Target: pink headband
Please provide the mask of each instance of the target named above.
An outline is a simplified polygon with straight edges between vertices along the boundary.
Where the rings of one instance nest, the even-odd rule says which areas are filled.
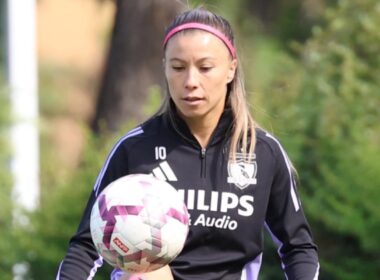
[[[226,45],[230,52],[233,58],[237,58],[236,57],[235,49],[231,41],[221,32],[215,28],[211,26],[205,24],[194,22],[188,22],[190,23],[185,23],[174,28],[167,34],[163,42],[163,46],[165,46],[168,41],[172,36],[181,31],[189,29],[197,29],[206,31],[214,35],[220,39]]]

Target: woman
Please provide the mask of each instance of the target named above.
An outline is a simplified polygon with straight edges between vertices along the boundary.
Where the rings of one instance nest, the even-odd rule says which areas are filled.
[[[115,145],[98,177],[78,231],[72,239],[65,259],[61,264],[57,279],[90,279],[102,262],[92,243],[89,228],[90,210],[99,192],[111,182],[124,175],[135,173],[151,173],[169,182],[183,193],[191,216],[191,224],[189,234],[183,250],[170,266],[156,272],[141,276],[150,279],[234,279],[257,279],[262,259],[263,241],[262,231],[265,227],[278,245],[283,269],[287,279],[318,279],[319,266],[316,246],[312,240],[310,229],[304,216],[296,189],[294,172],[291,163],[277,139],[257,127],[248,110],[231,28],[227,20],[204,9],[194,9],[179,15],[168,28],[164,42],[164,62],[168,91],[166,101],[157,115],[127,134]],[[112,279],[129,278],[116,269],[112,275]],[[157,167],[164,162],[171,175]]]

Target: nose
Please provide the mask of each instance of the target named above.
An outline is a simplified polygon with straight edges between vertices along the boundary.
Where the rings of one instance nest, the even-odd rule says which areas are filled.
[[[189,68],[186,74],[185,83],[185,88],[188,90],[193,90],[197,88],[199,84],[199,81],[197,72],[195,69]]]

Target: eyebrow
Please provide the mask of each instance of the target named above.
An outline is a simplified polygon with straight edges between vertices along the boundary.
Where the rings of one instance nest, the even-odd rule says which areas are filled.
[[[203,57],[199,59],[198,58],[197,62],[202,62],[206,60],[215,60],[215,58],[213,57]],[[169,61],[171,62],[176,61],[182,62],[186,62],[186,61],[180,58],[175,57],[173,59],[172,57]]]

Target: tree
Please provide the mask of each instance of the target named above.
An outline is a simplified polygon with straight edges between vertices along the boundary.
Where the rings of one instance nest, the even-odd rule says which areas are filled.
[[[129,1],[121,0],[116,2],[117,10],[108,58],[97,104],[97,113],[93,122],[93,126],[96,131],[104,127],[113,131],[121,127],[128,129],[140,119],[145,117],[143,113],[150,87],[159,83],[162,72],[161,65],[162,47],[161,43],[165,26],[180,7],[180,3],[168,5],[168,1]],[[54,278],[57,272],[58,266],[65,254],[70,239],[77,227],[93,184],[107,154],[116,140],[109,134],[105,133],[95,136],[89,131],[85,131],[88,139],[83,158],[76,171],[61,182],[55,182],[54,192],[51,192],[52,186],[48,185],[41,197],[40,209],[30,214],[31,226],[22,228],[18,241],[19,248],[23,251],[22,260],[28,263],[29,269],[27,277],[34,279]],[[111,267],[106,265],[98,272],[95,279],[104,279],[109,278]],[[73,187],[76,191],[73,197]]]
[[[245,0],[246,9],[240,10],[247,12],[255,17],[263,30],[273,36],[279,41],[284,43],[284,47],[287,48],[287,44],[289,40],[295,40],[303,42],[310,36],[311,27],[317,23],[321,16],[324,5],[323,0],[308,1],[296,0],[291,1],[277,0],[272,1],[258,0],[253,1],[249,0]]]
[[[26,279],[54,279],[58,270],[59,264],[65,255],[70,239],[76,231],[90,193],[95,180],[96,175],[100,169],[107,154],[116,140],[121,135],[114,135],[104,134],[95,136],[89,129],[85,132],[87,139],[87,143],[81,163],[76,172],[62,184],[55,186],[55,191],[46,193],[42,197],[39,209],[30,214],[31,226],[24,227],[22,228],[17,240],[18,247],[22,249],[23,254],[19,256],[25,262],[29,265],[29,271]],[[112,267],[106,263],[97,271],[95,279],[109,279]]]
[[[304,46],[299,46],[301,57],[300,63],[285,59],[281,65],[289,72],[275,78],[263,100],[268,103],[264,106],[276,117],[274,130],[282,132],[281,137],[300,172],[301,190],[304,207],[312,224],[320,250],[321,264],[321,279],[362,279],[364,274],[367,279],[376,279],[379,274],[380,250],[378,239],[380,232],[380,206],[378,202],[380,179],[379,145],[380,133],[378,122],[380,115],[379,77],[380,73],[379,45],[380,31],[377,27],[380,23],[380,4],[375,0],[351,1],[342,0],[338,2],[337,6],[326,10],[324,26],[314,28],[313,35]]]
[[[98,97],[95,115],[92,126],[96,132],[102,126],[113,131],[118,129],[124,122],[133,120],[139,122],[146,118],[141,107],[146,102],[151,86],[158,85],[163,87],[162,54],[162,44],[165,28],[173,18],[185,6],[180,1],[158,0],[135,1],[117,0],[116,14],[109,52],[104,74],[101,84]]]
[[[260,38],[244,33],[237,45],[244,46],[246,75],[249,86],[255,88],[256,93],[252,102],[255,108],[263,108],[254,112],[264,126],[278,136],[299,171],[302,201],[320,249],[321,267],[321,279],[364,279],[378,279],[380,262],[378,237],[380,233],[380,212],[378,200],[380,193],[379,131],[380,97],[378,90],[380,86],[379,33],[380,7],[376,0],[347,1],[341,0],[338,5],[327,9],[321,27],[315,27],[312,38],[296,46],[299,56],[289,55],[286,48],[271,37]],[[31,276],[36,279],[53,278],[59,262],[64,254],[69,238],[75,230],[91,185],[114,139],[107,144],[101,139],[89,137],[87,149],[84,154],[84,159],[73,178],[52,192],[45,193],[40,209],[33,218],[33,226],[17,240],[31,267]],[[244,22],[238,23],[245,7],[239,4],[246,0],[240,0],[237,5],[234,1],[219,1],[217,9],[222,10],[228,19],[234,18],[233,23],[235,30],[240,31],[255,24],[252,18],[244,18]],[[260,276],[263,280],[283,279],[276,259],[265,252],[263,270]],[[5,232],[3,239],[15,241],[9,231],[10,212],[1,199],[0,232]],[[10,245],[3,242],[0,247],[1,252],[8,258],[0,264],[0,272],[11,267],[15,251],[10,251]],[[7,170],[7,157],[0,157],[0,180],[8,183]],[[115,128],[124,121],[103,117],[107,126],[114,121]],[[120,80],[127,73],[124,67],[118,66],[117,75]],[[117,110],[113,106],[120,102],[121,98],[107,104],[108,110]],[[7,198],[9,188],[0,188],[0,195]],[[4,108],[0,108],[0,128],[4,127],[1,120]],[[5,150],[5,146],[0,145],[0,156]],[[106,278],[110,275],[106,272],[98,276]],[[161,53],[160,38],[149,42],[158,42]],[[118,80],[117,89],[123,84]],[[124,1],[129,2],[149,2],[145,1]],[[73,185],[76,193],[73,198]]]

